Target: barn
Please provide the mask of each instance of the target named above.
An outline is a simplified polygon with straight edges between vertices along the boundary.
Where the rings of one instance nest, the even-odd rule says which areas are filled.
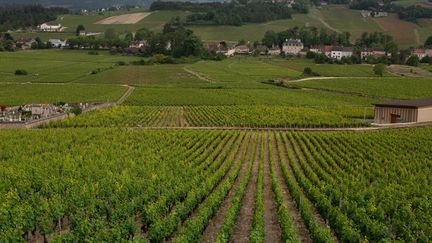
[[[426,122],[432,122],[432,97],[427,99],[409,100],[395,100],[385,103],[375,104],[375,112],[374,123],[377,124],[405,123]]]

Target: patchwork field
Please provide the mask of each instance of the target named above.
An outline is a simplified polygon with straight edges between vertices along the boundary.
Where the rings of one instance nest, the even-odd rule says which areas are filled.
[[[126,14],[108,17],[108,18],[96,22],[96,24],[108,25],[115,24],[135,24],[151,14],[152,13],[134,13],[132,14]]]
[[[431,218],[430,162],[431,128],[361,133],[341,132],[309,133],[233,131],[166,131],[111,129],[76,129],[8,130],[0,132],[0,204],[0,238],[6,241],[44,241],[107,241],[126,240],[160,242],[239,241],[245,238],[255,242],[317,241],[321,242],[400,241],[411,242],[417,240],[426,242],[432,237]]]
[[[278,32],[283,31],[296,26],[313,26],[326,29],[330,31],[342,32],[347,31],[352,34],[352,42],[359,38],[363,32],[384,32],[393,36],[399,45],[404,48],[412,46],[417,46],[425,41],[427,37],[432,35],[432,20],[426,19],[420,19],[417,24],[410,22],[399,20],[395,14],[385,18],[363,18],[359,11],[353,10],[341,5],[330,5],[319,8],[311,8],[309,14],[294,14],[292,19],[272,21],[264,23],[254,24],[246,24],[239,26],[192,25],[188,27],[200,36],[203,40],[210,41],[231,41],[236,42],[242,39],[251,42],[260,41],[266,31],[271,30]],[[65,39],[74,37],[74,31],[78,25],[83,24],[88,32],[102,33],[108,28],[112,28],[121,34],[127,31],[132,32],[144,27],[154,31],[161,31],[164,25],[173,18],[179,16],[182,20],[190,13],[182,11],[156,11],[151,13],[144,9],[134,9],[129,11],[106,12],[102,14],[94,14],[84,15],[72,14],[60,16],[57,21],[67,28],[66,32],[54,33],[17,32],[12,34],[17,38],[40,36],[43,40],[47,40],[51,38],[60,38]],[[415,3],[415,1],[397,1],[403,5],[407,5]]]

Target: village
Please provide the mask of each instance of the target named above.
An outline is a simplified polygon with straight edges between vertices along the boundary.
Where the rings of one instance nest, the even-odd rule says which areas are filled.
[[[203,44],[205,49],[210,52],[220,53],[227,57],[231,57],[237,55],[242,55],[289,56],[306,57],[308,53],[321,54],[327,58],[334,61],[341,61],[350,58],[357,54],[363,62],[370,57],[378,58],[392,55],[383,48],[366,48],[356,49],[352,46],[330,45],[325,45],[306,47],[300,39],[286,39],[283,43],[281,47],[274,45],[270,47],[260,44],[247,42],[245,43],[228,43],[224,41],[218,42],[206,42]],[[138,55],[142,53],[148,45],[147,41],[132,41],[129,46],[123,49],[123,54],[128,55]],[[420,60],[426,57],[432,57],[432,46],[424,46],[426,47],[410,48],[410,56],[416,56]],[[24,50],[34,49],[38,40],[31,38],[26,39],[20,39],[16,41],[16,48]],[[71,47],[69,40],[55,39],[48,39],[47,44],[54,48],[66,48]],[[49,25],[48,23],[40,26],[41,30],[46,31],[54,31],[61,30],[61,25]],[[101,33],[88,33],[84,31],[80,31],[78,36],[95,36]],[[165,48],[170,51],[170,43],[168,43]]]
[[[88,110],[95,106],[95,104],[83,103],[65,103],[61,102],[56,104],[27,104],[25,105],[8,107],[4,105],[0,105],[0,124],[24,124],[53,118],[63,116],[69,116],[78,115],[84,111]]]

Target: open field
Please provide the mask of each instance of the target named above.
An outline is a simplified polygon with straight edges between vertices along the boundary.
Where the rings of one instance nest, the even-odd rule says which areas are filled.
[[[332,30],[342,32],[346,31],[352,33],[352,41],[354,41],[361,36],[362,33],[367,32],[373,32],[380,31],[379,26],[370,18],[363,18],[358,10],[352,10],[344,6],[338,5],[332,5],[321,8],[323,9],[312,9],[309,14],[312,17],[317,19],[321,22],[327,23],[325,24],[331,27]]]
[[[308,91],[275,87],[268,85],[268,88],[258,89],[239,88],[235,89],[227,88],[217,89],[211,88],[136,88],[132,95],[124,103],[128,105],[154,105],[158,106],[162,105],[173,106],[204,105],[278,105],[301,106],[329,106],[370,105],[373,100],[365,98],[339,94],[325,93],[314,91]]]
[[[111,85],[100,85],[96,86],[94,85],[60,84],[4,84],[0,83],[0,104],[10,106],[37,103],[52,103],[61,102],[84,103],[88,102],[91,103],[97,102],[99,103],[116,101],[126,90],[127,87]]]
[[[308,88],[331,90],[342,92],[349,92],[372,96],[385,97],[399,99],[404,99],[427,98],[431,97],[432,81],[430,78],[394,78],[372,79],[363,79],[337,79],[313,80],[295,83],[297,85]]]
[[[5,60],[0,67],[0,73],[3,75],[0,78],[0,83],[5,82],[12,82],[23,83],[27,82],[50,83],[65,83],[77,81],[81,79],[95,79],[97,75],[90,74],[94,71],[99,70],[102,72],[115,68],[115,64],[119,61],[127,61],[138,60],[138,58],[111,55],[105,51],[100,51],[98,55],[90,55],[83,51],[61,50],[53,49],[55,50],[37,51],[22,51],[14,53],[4,52],[0,52],[0,59]],[[25,69],[29,74],[22,76],[13,75],[17,69]]]
[[[115,24],[135,24],[151,14],[152,13],[134,13],[132,14],[126,14],[108,17],[108,18],[101,20],[95,23],[98,24],[108,25]]]
[[[264,242],[285,242],[290,240],[305,242],[318,241],[322,242],[399,241],[411,242],[417,240],[426,242],[432,238],[430,188],[430,153],[432,128],[360,133],[342,132],[312,133],[221,131],[165,131],[113,129],[47,129],[26,131],[12,130],[0,132],[0,186],[0,238],[6,241],[43,241],[43,239],[61,241],[107,241],[126,240],[186,242],[211,241],[238,241],[248,239]]]

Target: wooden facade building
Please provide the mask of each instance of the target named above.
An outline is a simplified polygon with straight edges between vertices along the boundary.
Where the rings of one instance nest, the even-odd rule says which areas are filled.
[[[432,122],[432,98],[427,99],[411,100],[396,100],[385,103],[375,104],[375,110],[374,123],[377,124],[405,123],[428,122]]]

